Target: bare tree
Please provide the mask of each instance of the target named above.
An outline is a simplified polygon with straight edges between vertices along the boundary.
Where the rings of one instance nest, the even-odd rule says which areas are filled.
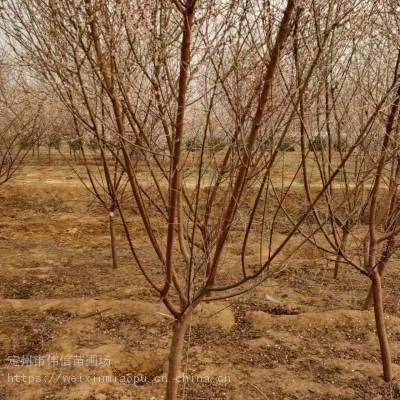
[[[40,100],[36,99],[37,104],[33,104],[30,89],[24,80],[18,76],[12,77],[11,70],[9,66],[4,62],[0,62],[0,185],[7,183],[18,170],[31,149],[34,143],[31,138],[39,134],[39,127],[37,121],[40,108]]]
[[[370,35],[360,36],[358,31],[353,33],[351,50],[342,66],[342,71],[324,71],[322,94],[324,109],[323,116],[315,123],[300,109],[304,184],[307,201],[312,201],[309,169],[305,160],[307,154],[311,150],[317,168],[318,184],[327,185],[336,165],[340,164],[339,173],[340,181],[334,182],[324,194],[324,205],[320,211],[314,208],[313,213],[316,223],[320,226],[324,241],[314,239],[318,248],[335,257],[335,278],[340,265],[352,267],[371,280],[371,288],[364,308],[371,306],[373,298],[377,333],[381,351],[384,379],[389,382],[392,378],[391,359],[384,318],[381,274],[395,249],[395,242],[399,229],[397,195],[398,188],[397,123],[400,91],[399,72],[400,53],[393,50],[391,43],[386,41],[378,61],[375,54],[375,64],[371,68],[370,48],[376,45],[380,47],[385,38],[377,34],[376,26],[372,24],[366,28]],[[317,132],[320,144],[325,139],[325,146],[316,146],[311,135],[312,128]],[[362,47],[369,45],[367,55],[358,53],[354,55],[355,45]],[[392,79],[384,81],[380,79],[382,71],[381,67],[388,77],[391,69]],[[305,145],[305,141],[312,142],[309,151]],[[395,53],[398,60],[392,60]],[[380,11],[373,6],[374,12]],[[347,162],[343,163],[349,155],[352,150]],[[321,115],[317,109],[316,115]]]
[[[365,1],[349,2],[301,2],[293,0],[272,5],[264,2],[199,0],[143,2],[92,0],[43,3],[39,0],[8,0],[3,13],[4,28],[21,59],[28,59],[42,79],[46,80],[72,115],[78,137],[92,134],[100,147],[102,172],[107,180],[106,191],[121,216],[126,238],[138,268],[173,318],[166,399],[176,400],[186,332],[195,311],[200,303],[232,298],[253,289],[285,267],[288,258],[278,262],[278,255],[299,234],[303,236],[296,249],[308,242],[316,243],[315,236],[318,230],[331,243],[331,233],[326,230],[327,223],[336,224],[331,206],[327,222],[319,217],[317,208],[322,202],[332,205],[333,183],[370,131],[393,89],[393,85],[380,92],[380,99],[338,161],[334,164],[332,135],[328,134],[328,162],[324,151],[319,152],[306,124],[306,107],[320,109],[321,85],[317,82],[329,82],[323,87],[325,120],[330,119],[331,107],[329,101],[339,101],[332,93],[333,70],[346,74],[346,57],[337,54],[350,52],[348,39],[342,42],[335,57],[328,51],[334,48],[336,33],[350,35],[349,21],[369,3]],[[144,262],[139,245],[127,221],[130,205],[114,194],[121,175],[126,173],[127,185],[148,239],[147,252],[152,251],[156,272]],[[291,138],[294,125],[300,127],[301,159],[297,161],[295,176],[284,179],[284,143]],[[294,183],[303,170],[306,210],[298,219],[287,211],[290,192],[296,189]],[[205,151],[215,131],[224,134],[226,146],[218,153]],[[312,193],[308,181],[308,164],[316,163],[322,181]],[[184,140],[191,137],[198,139],[198,159],[190,163]],[[227,245],[234,239],[239,245],[238,260],[226,262]],[[248,256],[255,242],[259,251],[258,263],[249,263]],[[334,255],[344,257],[341,244],[336,240],[328,250]],[[278,222],[282,215],[291,228],[279,236]],[[137,158],[139,153],[149,179],[141,179]],[[302,227],[311,214],[318,222],[307,231]],[[321,137],[323,125],[319,119],[310,121]],[[281,176],[280,187],[275,176]]]

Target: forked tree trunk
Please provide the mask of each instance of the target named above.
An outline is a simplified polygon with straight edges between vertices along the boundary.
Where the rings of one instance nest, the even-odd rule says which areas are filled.
[[[187,330],[191,316],[191,312],[186,314],[174,323],[173,328],[173,335],[168,358],[169,362],[168,371],[168,378],[166,396],[166,400],[176,400],[178,393],[178,378],[181,368],[184,347],[185,341],[185,334]]]
[[[390,349],[388,340],[384,318],[383,299],[381,283],[381,278],[378,272],[376,270],[372,278],[372,283],[374,303],[374,310],[377,333],[379,341],[380,346],[381,356],[383,367],[383,372],[384,380],[387,382],[391,381],[392,377],[392,370]]]
[[[336,258],[334,272],[334,279],[337,279],[339,270],[340,262],[342,259],[342,257],[339,253]],[[345,230],[342,237],[342,251],[345,248],[348,236],[348,232],[349,231]]]
[[[378,266],[377,270],[380,275],[380,277],[382,277],[385,271],[385,269],[390,258],[394,250],[395,241],[392,237],[388,242],[386,246],[381,259],[378,265]],[[373,298],[374,300],[373,291],[373,285],[371,285],[369,289],[368,294],[363,305],[363,310],[367,310],[371,308],[373,304]]]
[[[371,285],[369,289],[368,294],[366,298],[362,308],[363,310],[367,310],[371,308],[373,304],[373,285]]]
[[[111,248],[112,255],[113,267],[114,269],[118,267],[117,254],[116,242],[115,231],[114,221],[115,219],[115,215],[113,211],[109,211],[109,226],[110,230]]]
[[[363,305],[363,310],[367,310],[372,308],[374,301],[374,292],[373,285],[372,283],[369,289],[368,294]]]

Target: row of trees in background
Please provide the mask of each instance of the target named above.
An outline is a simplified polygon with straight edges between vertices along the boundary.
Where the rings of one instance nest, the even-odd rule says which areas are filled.
[[[31,140],[32,137],[39,137],[40,133],[39,118],[42,106],[42,102],[40,98],[40,94],[33,92],[23,77],[16,73],[13,74],[7,67],[5,63],[5,54],[0,50],[0,185],[9,181],[21,165],[30,149],[25,143]]]
[[[279,2],[235,0],[160,0],[152,2],[91,0],[46,1],[36,0],[4,0],[1,15],[3,29],[15,53],[16,62],[29,66],[30,74],[58,100],[67,114],[78,144],[89,138],[99,155],[94,172],[84,146],[78,146],[93,193],[109,214],[114,266],[118,265],[113,220],[118,210],[135,264],[173,318],[166,399],[176,400],[186,330],[198,304],[240,296],[274,276],[289,260],[277,258],[295,237],[303,237],[298,247],[309,242],[331,257],[338,277],[342,268],[354,268],[371,281],[371,291],[365,307],[373,305],[386,382],[392,380],[390,351],[383,317],[382,274],[396,247],[399,224],[398,187],[400,174],[399,153],[399,64],[400,32],[395,2],[316,0]],[[148,248],[139,248],[128,220],[134,203],[148,239]],[[293,142],[297,143],[299,157],[292,159],[295,176],[285,176],[281,150],[294,150]],[[305,212],[298,217],[291,212],[290,195],[298,193],[300,180]],[[237,260],[226,259],[227,245],[233,239],[239,248]],[[152,250],[155,261],[149,266],[142,255]],[[247,261],[256,245],[259,258],[257,263]],[[186,153],[197,151],[198,155],[190,164]],[[281,233],[282,214],[289,229]]]

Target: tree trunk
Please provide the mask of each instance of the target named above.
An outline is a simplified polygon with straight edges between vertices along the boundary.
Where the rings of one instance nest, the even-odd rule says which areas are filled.
[[[385,249],[381,258],[379,262],[377,270],[380,276],[381,277],[382,277],[385,271],[386,266],[395,248],[395,242],[393,238],[391,238],[387,243]],[[367,296],[363,305],[363,310],[367,310],[371,308],[373,304],[373,285],[371,285]]]
[[[109,225],[110,229],[111,247],[113,266],[114,269],[118,267],[117,254],[116,243],[114,222],[115,216],[113,211],[109,211]]]
[[[340,254],[338,254],[335,262],[334,275],[334,279],[337,279],[339,270],[340,262],[342,258]],[[341,245],[343,251],[345,248],[348,236],[348,232],[349,231],[345,230],[342,237],[342,241]]]
[[[378,272],[376,270],[372,277],[372,281],[374,304],[374,310],[377,333],[379,341],[382,361],[383,367],[383,374],[385,382],[390,382],[392,378],[392,372],[391,357],[389,345],[384,318],[383,301],[382,289],[381,284],[381,278]]]
[[[362,308],[363,310],[367,310],[372,308],[374,299],[374,294],[373,285],[372,283],[369,289],[368,294],[366,298]]]
[[[174,323],[173,330],[173,335],[168,359],[169,361],[168,374],[168,378],[166,396],[166,400],[176,400],[178,393],[178,378],[181,368],[185,339],[185,334],[187,330],[189,323],[191,312],[187,313]]]

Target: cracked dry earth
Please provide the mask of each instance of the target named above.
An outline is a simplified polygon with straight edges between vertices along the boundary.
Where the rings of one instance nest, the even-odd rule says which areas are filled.
[[[0,283],[0,399],[15,400],[113,400],[156,400],[163,398],[164,385],[159,379],[166,373],[168,348],[171,336],[170,321],[136,268],[122,234],[122,229],[118,226],[119,268],[112,271],[106,217],[66,166],[53,167],[38,164],[25,167],[15,180],[0,189],[0,261],[2,276]],[[368,285],[363,277],[351,270],[342,270],[338,280],[332,280],[332,267],[315,251],[306,249],[277,277],[251,293],[234,300],[202,305],[193,320],[187,336],[188,348],[184,358],[185,374],[194,378],[181,386],[181,399],[256,400],[291,400],[400,399],[400,385],[383,382],[372,312],[359,310]],[[400,274],[396,256],[384,280],[386,317],[393,356],[395,376],[400,379],[400,311],[398,289]],[[152,258],[146,254],[146,240],[138,227],[135,234],[145,260],[151,266]],[[43,363],[11,364],[24,356],[43,356]],[[35,382],[16,381],[16,376],[34,377]],[[75,356],[82,364],[62,361]],[[98,363],[88,363],[95,357]]]

